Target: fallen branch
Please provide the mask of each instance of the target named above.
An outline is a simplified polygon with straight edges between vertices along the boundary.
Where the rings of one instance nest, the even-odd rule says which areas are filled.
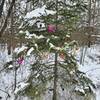
[[[0,90],[1,91],[7,94],[8,96],[9,98],[10,96],[11,95],[7,92],[1,89]]]

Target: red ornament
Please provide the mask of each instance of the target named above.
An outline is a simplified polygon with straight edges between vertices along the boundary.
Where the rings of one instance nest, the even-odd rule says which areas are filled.
[[[55,25],[48,25],[48,29],[47,27],[48,32],[50,32],[51,33],[56,31],[56,29]]]
[[[65,59],[65,57],[64,53],[60,53],[59,55],[61,59]]]

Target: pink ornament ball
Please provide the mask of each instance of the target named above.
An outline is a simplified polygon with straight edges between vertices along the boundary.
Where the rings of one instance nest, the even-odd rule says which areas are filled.
[[[48,28],[47,29],[49,33],[52,33],[56,31],[56,29],[55,25],[48,25]]]
[[[17,61],[20,66],[24,61],[24,58],[22,57],[20,57]]]

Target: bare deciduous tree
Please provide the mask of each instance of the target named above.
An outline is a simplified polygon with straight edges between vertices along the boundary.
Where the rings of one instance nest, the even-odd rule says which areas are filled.
[[[2,36],[7,26],[8,18],[9,18],[11,13],[16,0],[12,0],[12,1],[9,8],[8,12],[3,25],[0,31],[0,38]]]

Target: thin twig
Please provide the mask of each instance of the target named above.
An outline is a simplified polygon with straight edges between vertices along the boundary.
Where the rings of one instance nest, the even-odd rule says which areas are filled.
[[[1,91],[7,94],[8,96],[9,98],[10,96],[11,95],[7,92],[1,89],[0,90]]]

